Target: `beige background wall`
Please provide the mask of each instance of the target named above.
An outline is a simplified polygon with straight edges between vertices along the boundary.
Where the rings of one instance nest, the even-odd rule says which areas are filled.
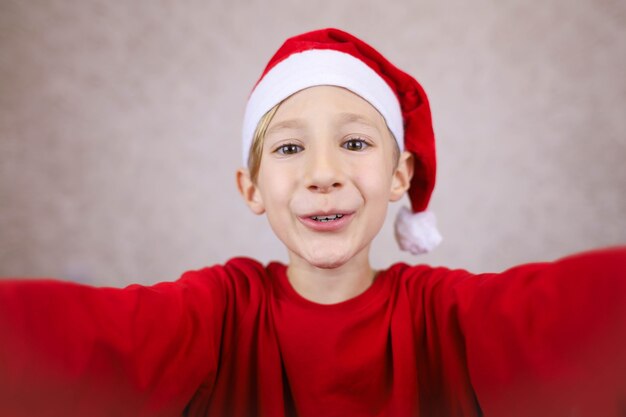
[[[445,241],[433,254],[420,258],[400,255],[393,240],[390,220],[375,244],[374,263],[379,267],[401,260],[468,268],[475,271],[500,270],[518,263],[551,259],[589,248],[626,242],[626,2],[605,0],[530,2],[526,0],[339,2],[253,1],[128,1],[80,0],[0,1],[0,275],[50,276],[104,285],[176,279],[183,270],[225,261],[239,254],[264,260],[287,258],[264,220],[250,214],[235,192],[234,173],[239,163],[239,134],[245,98],[270,55],[286,37],[314,28],[336,26],[351,31],[377,47],[399,66],[415,75],[430,94],[438,139],[439,177],[433,203]],[[390,219],[398,206],[391,206]]]

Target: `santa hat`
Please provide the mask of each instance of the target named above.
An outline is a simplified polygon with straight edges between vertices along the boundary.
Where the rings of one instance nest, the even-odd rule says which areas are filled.
[[[246,166],[255,129],[263,115],[277,104],[297,92],[311,86],[330,85],[346,88],[369,102],[384,118],[400,149],[410,151],[414,156],[414,173],[408,193],[412,209],[401,208],[395,223],[396,238],[401,248],[414,254],[429,252],[440,243],[441,237],[436,228],[434,215],[426,210],[434,187],[436,168],[434,136],[429,105],[425,92],[415,79],[392,64],[372,47],[356,37],[337,29],[323,29],[306,33],[287,39],[271,59],[249,97],[244,118],[243,133],[243,161]]]

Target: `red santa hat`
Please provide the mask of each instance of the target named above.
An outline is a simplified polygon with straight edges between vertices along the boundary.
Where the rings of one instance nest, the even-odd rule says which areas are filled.
[[[403,207],[399,212],[395,224],[396,238],[401,248],[414,254],[429,252],[440,243],[441,237],[436,228],[434,213],[426,211],[435,183],[436,165],[434,135],[429,104],[424,90],[414,78],[396,67],[372,47],[356,37],[337,29],[323,29],[306,33],[287,39],[271,59],[250,95],[246,109],[243,128],[243,161],[246,166],[255,129],[263,115],[277,104],[297,92],[311,86],[330,85],[346,88],[369,102],[383,116],[401,151],[406,150],[414,154],[414,174],[408,192],[412,210]]]

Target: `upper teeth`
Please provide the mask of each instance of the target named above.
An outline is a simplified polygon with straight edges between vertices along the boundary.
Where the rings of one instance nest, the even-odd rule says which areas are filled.
[[[316,221],[326,222],[329,221],[335,220],[340,218],[343,217],[343,214],[334,214],[336,215],[320,216],[312,216],[311,218]]]

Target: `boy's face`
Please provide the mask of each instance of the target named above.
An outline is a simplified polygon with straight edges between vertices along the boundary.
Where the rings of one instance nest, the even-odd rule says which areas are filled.
[[[268,127],[263,146],[261,163],[256,183],[251,182],[246,171],[239,171],[239,188],[254,213],[266,213],[272,229],[288,249],[291,263],[304,261],[316,267],[327,268],[337,267],[368,254],[371,242],[384,223],[388,202],[398,200],[408,188],[411,174],[411,155],[405,152],[396,165],[394,140],[379,112],[366,101],[348,90],[338,87],[320,86],[306,89],[295,94],[282,103]]]

